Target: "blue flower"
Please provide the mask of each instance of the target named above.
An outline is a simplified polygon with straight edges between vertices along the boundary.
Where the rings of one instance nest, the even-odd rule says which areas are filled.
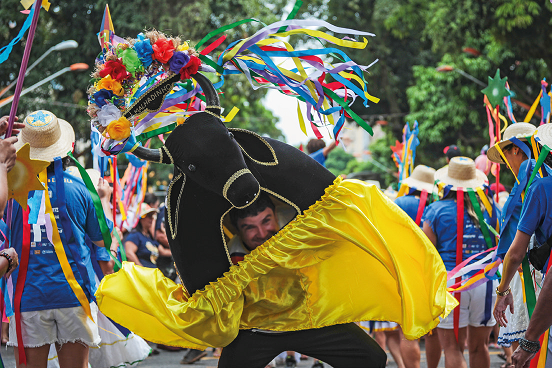
[[[141,40],[136,42],[133,46],[133,47],[136,51],[140,60],[145,68],[149,67],[153,61],[152,57],[153,51],[153,49],[148,38],[144,40]]]
[[[114,91],[103,89],[102,89],[94,93],[94,99],[96,103],[100,108],[108,103],[115,96],[113,92]]]
[[[174,52],[174,53],[170,60],[169,61],[169,69],[175,73],[179,73],[182,67],[183,67],[189,62],[190,58],[187,52]]]

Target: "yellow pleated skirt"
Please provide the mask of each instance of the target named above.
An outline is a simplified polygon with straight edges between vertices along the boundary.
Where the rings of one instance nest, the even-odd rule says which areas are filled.
[[[400,324],[406,337],[410,339],[419,338],[435,327],[458,303],[446,290],[446,272],[443,262],[432,244],[414,222],[376,187],[360,181],[337,178],[320,200],[279,231],[276,235],[253,251],[216,281],[189,297],[181,286],[164,277],[159,270],[140,267],[126,261],[121,270],[104,278],[96,293],[98,306],[105,315],[147,340],[163,344],[193,348],[224,347],[236,337],[239,330],[255,328],[276,331],[290,331],[316,328],[348,322],[370,320],[392,321]]]

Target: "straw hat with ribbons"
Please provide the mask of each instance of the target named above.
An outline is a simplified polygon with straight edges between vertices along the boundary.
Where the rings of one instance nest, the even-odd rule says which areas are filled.
[[[473,189],[482,188],[488,181],[487,176],[481,171],[476,169],[475,163],[471,158],[459,156],[451,159],[449,165],[440,169],[435,172],[435,182],[442,183],[451,190],[456,190],[459,188],[468,189]]]
[[[30,155],[31,159],[47,161],[53,162],[55,157],[66,157],[68,152],[72,151],[75,138],[74,130],[70,124],[64,120],[58,118],[51,112],[44,110],[39,110],[28,115],[24,120],[25,128],[21,130],[18,141],[15,145],[16,149],[20,148],[26,143],[30,143]]]
[[[504,132],[502,140],[498,142],[490,148],[487,152],[487,156],[489,160],[493,162],[502,164],[507,163],[504,156],[502,152],[505,147],[511,144],[516,144],[517,146],[519,141],[528,141],[528,137],[533,135],[537,128],[533,125],[529,123],[520,122],[508,126]],[[519,148],[524,149],[524,146]]]
[[[426,190],[428,193],[432,193],[434,185],[434,179],[435,169],[424,165],[417,165],[410,176],[401,182],[401,187],[399,192],[398,197],[407,194],[411,188],[418,191]]]

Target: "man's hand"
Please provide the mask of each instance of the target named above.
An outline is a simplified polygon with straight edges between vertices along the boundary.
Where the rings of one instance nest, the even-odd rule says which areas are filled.
[[[505,312],[508,306],[510,307],[510,311],[513,315],[514,311],[513,298],[511,291],[508,295],[504,296],[497,296],[496,301],[494,308],[493,314],[496,320],[501,327],[506,327],[508,322],[505,316]]]
[[[98,183],[97,188],[97,192],[101,200],[105,199],[109,200],[113,190],[107,181],[100,177]]]
[[[0,139],[0,165],[5,165],[6,171],[10,171],[15,164],[16,158],[17,158],[16,154],[16,150],[14,145],[19,139],[14,136],[9,138],[4,139]]]
[[[18,256],[18,255],[14,248],[7,248],[2,251],[2,252],[7,254],[12,259],[10,271],[6,273],[6,278],[8,278],[18,266],[19,265]]]
[[[527,352],[519,347],[515,350],[515,351],[512,356],[512,365],[513,365],[517,368],[529,368],[531,360],[535,355],[535,353],[531,353]]]
[[[9,119],[9,116],[3,116],[0,120],[0,136],[5,134],[6,130],[7,131]],[[22,123],[15,123],[18,119],[17,115],[15,118],[12,130],[12,136],[18,135],[20,131],[20,129],[24,128],[26,126]]]

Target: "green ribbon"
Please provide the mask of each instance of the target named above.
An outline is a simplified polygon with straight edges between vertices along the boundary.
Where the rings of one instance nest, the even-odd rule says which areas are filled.
[[[487,226],[482,225],[486,223],[478,201],[475,192],[470,188],[466,189],[470,199],[475,211],[480,224],[480,228],[483,234],[486,243],[488,248],[492,248],[492,240],[489,233]]]
[[[143,133],[136,137],[137,141],[142,143],[146,141],[151,138],[158,136],[159,134],[163,134],[167,132],[169,132],[175,129],[177,125],[177,123],[173,123],[163,127],[159,128],[145,133]]]
[[[534,168],[528,183],[527,187],[530,187],[539,169],[542,165],[545,159],[550,151],[550,149],[548,146],[544,145]]]
[[[303,3],[303,1],[299,0],[297,0],[292,10],[288,16],[287,16],[286,20],[294,19],[299,10]],[[287,26],[283,26],[281,27],[280,27],[277,33],[279,33],[284,32],[287,28]]]
[[[355,121],[356,122],[371,135],[373,135],[373,131],[371,127],[361,118],[355,113],[352,110],[342,98],[326,87],[323,86],[323,89],[326,95],[327,95],[342,106],[345,110]]]
[[[529,319],[532,315],[536,304],[536,297],[535,290],[533,285],[531,273],[529,263],[527,256],[525,256],[522,262],[522,267],[524,279],[524,284],[526,299],[526,303],[528,311]]]
[[[242,24],[253,22],[257,22],[262,24],[262,25],[266,27],[266,24],[254,18],[248,18],[250,19],[246,19],[235,22],[217,29],[209,33],[201,39],[195,48],[198,49],[206,42],[213,37],[225,31],[238,26]]]
[[[110,249],[112,242],[111,238],[111,234],[108,227],[105,215],[99,196],[88,174],[84,168],[72,154],[70,151],[67,155],[73,160],[79,171],[82,179],[88,190],[91,196],[94,205],[103,239],[105,248]],[[115,263],[120,269],[121,263],[114,257],[109,250],[108,253]]]

